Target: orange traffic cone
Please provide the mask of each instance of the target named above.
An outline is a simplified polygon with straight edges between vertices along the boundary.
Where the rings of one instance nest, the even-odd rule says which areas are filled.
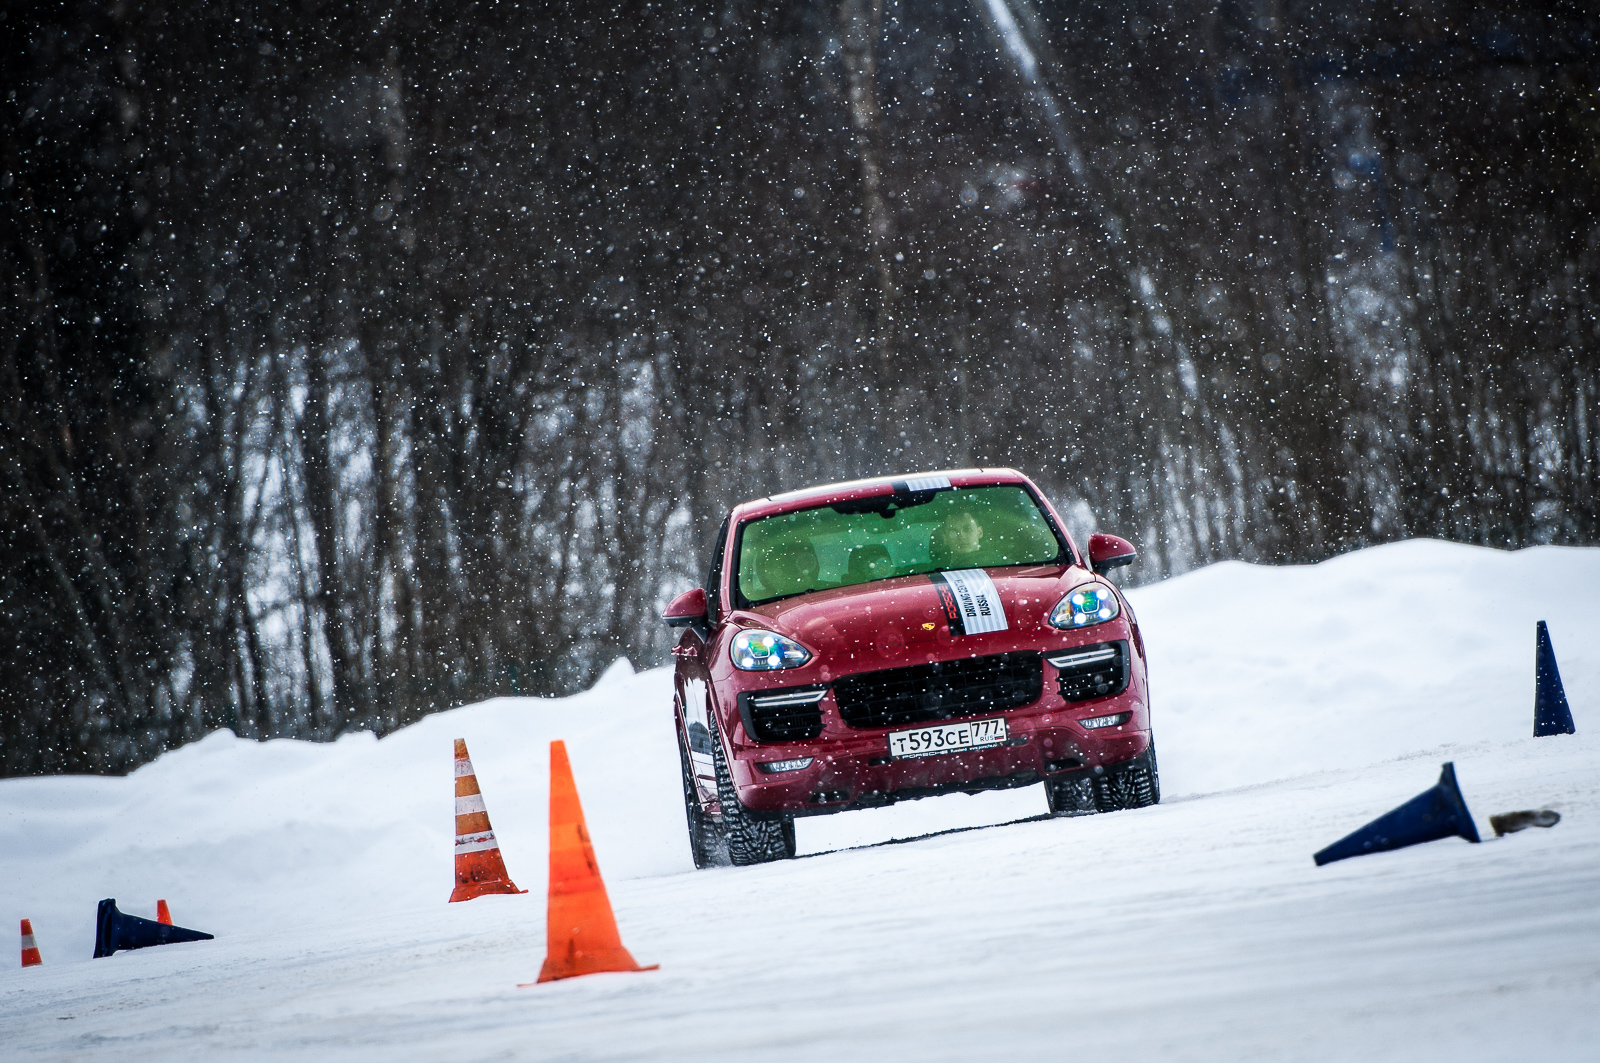
[[[173,920],[166,899],[158,899],[157,904],[157,922],[166,925],[173,925]]]
[[[527,892],[516,887],[507,874],[466,747],[464,739],[456,739],[454,745],[456,835],[455,852],[456,885],[449,902],[465,901],[487,894],[518,894]]]
[[[622,944],[589,837],[564,743],[559,740],[551,742],[550,801],[550,855],[547,927],[547,955],[537,983],[599,972],[655,970],[659,965],[640,967]]]
[[[42,958],[34,936],[31,920],[25,918],[20,921],[21,937],[21,967],[28,967],[42,965]]]

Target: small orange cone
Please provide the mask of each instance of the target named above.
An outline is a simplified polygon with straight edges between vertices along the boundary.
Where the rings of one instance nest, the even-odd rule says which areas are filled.
[[[507,874],[466,747],[464,739],[456,739],[454,745],[456,834],[455,847],[456,885],[449,902],[465,901],[487,894],[518,894],[527,892],[516,887]]]
[[[537,983],[593,973],[654,970],[660,965],[640,967],[621,943],[617,926],[593,851],[564,743],[559,740],[551,742],[550,799],[550,855],[547,927],[547,955]]]
[[[31,920],[25,918],[20,921],[21,935],[21,967],[42,966],[42,958],[34,936]]]
[[[157,904],[157,922],[166,925],[173,925],[173,920],[166,899],[158,899]]]

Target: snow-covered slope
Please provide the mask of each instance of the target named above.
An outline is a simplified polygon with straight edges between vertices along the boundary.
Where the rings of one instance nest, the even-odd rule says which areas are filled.
[[[354,735],[331,745],[244,742],[220,732],[121,779],[63,778],[0,781],[0,911],[32,918],[47,966],[0,971],[0,1053],[7,1058],[574,1058],[964,1059],[1130,1050],[1135,1058],[1587,1058],[1600,1028],[1600,746],[1588,732],[1600,726],[1600,550],[1542,548],[1513,553],[1410,541],[1298,569],[1221,564],[1132,593],[1148,642],[1166,802],[1156,808],[1089,818],[1014,822],[1044,811],[1038,789],[928,801],[800,823],[801,850],[826,855],[758,868],[689,872],[664,670],[635,675],[620,663],[593,690],[565,700],[501,699],[437,715],[381,741]],[[628,946],[662,971],[518,990],[542,961],[547,741],[564,737]],[[1457,840],[1315,869],[1310,852],[1432,784],[1442,760],[1453,759],[1482,832],[1489,813],[1551,804],[1562,824],[1473,847]],[[451,905],[451,738],[466,737],[511,874],[530,894]],[[146,917],[165,896],[179,923],[216,933],[218,939],[89,962],[95,902],[105,896]],[[1532,740],[1534,622],[1548,620],[1580,734]],[[994,822],[1008,825],[841,852],[841,847]]]
[[[1131,593],[1146,632],[1164,786],[1181,793],[1211,791],[1321,770],[1358,766],[1450,743],[1515,740],[1531,734],[1535,624],[1547,620],[1564,679],[1594,714],[1600,709],[1600,549],[1535,548],[1512,553],[1434,541],[1408,541],[1348,554],[1314,566],[1273,568],[1228,561]]]

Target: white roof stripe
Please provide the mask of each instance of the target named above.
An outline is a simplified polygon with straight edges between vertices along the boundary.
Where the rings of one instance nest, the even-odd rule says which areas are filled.
[[[883,476],[811,486],[793,491],[767,496],[772,501],[786,501],[818,494],[826,494],[853,488],[876,485],[887,486],[897,481],[911,482],[938,478],[945,480],[943,486],[948,487],[950,477],[957,475],[980,475],[986,473],[1010,472],[1012,470],[968,468],[938,472],[924,472],[906,476]],[[912,490],[927,489],[912,486]]]

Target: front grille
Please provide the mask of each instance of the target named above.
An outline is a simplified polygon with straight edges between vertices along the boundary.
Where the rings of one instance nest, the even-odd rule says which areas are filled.
[[[1128,685],[1130,668],[1129,647],[1126,639],[1113,642],[1078,647],[1049,655],[1047,659],[1058,669],[1060,695],[1069,702],[1083,701],[1120,694]]]
[[[857,728],[876,728],[948,719],[1013,709],[1038,701],[1044,688],[1040,653],[1017,652],[866,673],[835,680],[834,691],[840,714],[846,725]]]
[[[738,705],[747,733],[758,741],[770,742],[803,741],[817,738],[822,730],[822,718],[819,704],[826,693],[826,688],[814,687],[788,688],[741,693],[738,697]]]

